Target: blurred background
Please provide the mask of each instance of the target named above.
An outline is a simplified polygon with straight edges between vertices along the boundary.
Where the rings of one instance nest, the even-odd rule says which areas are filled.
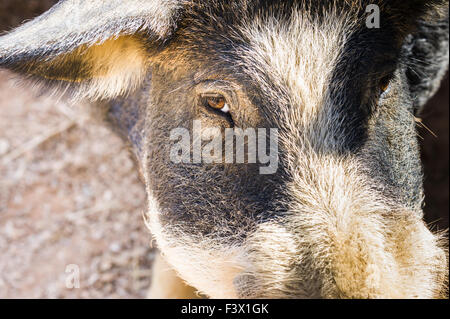
[[[151,237],[144,225],[142,215],[145,205],[145,193],[130,155],[122,141],[104,127],[90,120],[80,107],[71,107],[66,102],[46,96],[36,96],[24,88],[16,85],[8,72],[0,71],[0,298],[135,298],[144,297],[151,280],[150,271],[154,253],[151,247]],[[426,220],[434,230],[447,230],[449,217],[449,82],[447,76],[440,91],[429,103],[421,117],[424,123],[434,134],[419,126],[419,135],[425,168]],[[9,30],[26,19],[33,18],[50,7],[56,0],[0,0],[0,32]],[[67,265],[76,265],[80,272],[80,289],[66,288]]]
[[[0,298],[144,298],[150,284],[151,265],[154,255],[151,245],[151,237],[144,224],[142,214],[146,206],[144,190],[128,151],[121,140],[101,125],[90,121],[82,110],[82,105],[70,106],[66,103],[47,96],[39,96],[14,82],[10,73],[0,70]],[[0,31],[8,30],[46,10],[55,1],[41,0],[0,0]],[[66,284],[67,279],[72,284],[73,267],[68,265],[76,265],[80,278],[80,289],[67,289]]]

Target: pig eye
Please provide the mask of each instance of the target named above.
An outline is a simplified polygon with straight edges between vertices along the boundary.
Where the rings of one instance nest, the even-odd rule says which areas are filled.
[[[387,77],[382,78],[379,83],[379,88],[381,92],[381,94],[384,94],[388,92],[390,88],[391,77],[389,76],[385,76]]]
[[[204,101],[206,106],[211,108],[215,110],[218,110],[224,113],[229,113],[230,109],[230,108],[226,100],[223,96],[217,95],[218,96],[214,95],[215,96],[204,96]]]
[[[232,115],[232,111],[233,107],[229,102],[232,98],[225,94],[219,93],[202,93],[199,95],[198,106],[210,111],[210,113],[220,117],[225,120],[229,123],[231,127],[234,127],[234,120]]]

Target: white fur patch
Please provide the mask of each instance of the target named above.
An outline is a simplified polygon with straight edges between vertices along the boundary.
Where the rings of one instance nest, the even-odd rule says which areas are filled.
[[[303,123],[306,127],[323,106],[330,78],[346,40],[345,37],[352,25],[347,20],[345,14],[332,15],[320,24],[302,12],[295,10],[292,14],[290,24],[270,17],[261,17],[244,28],[243,32],[250,40],[249,49],[242,51],[244,67],[252,77],[256,76],[255,81],[263,86],[266,92],[284,108],[280,112],[292,112],[290,120],[297,125]],[[260,75],[268,75],[269,82]],[[274,86],[283,91],[274,91]]]
[[[275,223],[262,224],[249,240],[248,257],[253,268],[247,269],[247,274],[258,279],[255,286],[246,289],[254,292],[250,297],[279,298],[433,298],[439,294],[446,273],[446,257],[438,236],[433,235],[427,228],[417,213],[396,205],[379,195],[373,188],[370,179],[364,175],[362,165],[353,159],[301,153],[295,162],[291,163],[292,182],[286,186],[291,199],[287,216]]]
[[[246,268],[244,264],[246,260],[242,254],[244,250],[240,247],[225,247],[212,240],[200,236],[196,239],[192,235],[184,234],[181,229],[175,235],[171,235],[171,230],[163,229],[158,217],[159,213],[158,204],[152,196],[149,196],[149,206],[147,215],[147,225],[155,239],[162,254],[167,261],[186,283],[196,288],[200,292],[208,297],[221,299],[228,298],[237,298],[238,296],[234,283],[235,278]]]

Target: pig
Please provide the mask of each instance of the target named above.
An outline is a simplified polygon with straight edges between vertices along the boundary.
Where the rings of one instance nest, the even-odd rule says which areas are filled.
[[[62,0],[41,16],[0,37],[0,67],[8,69],[41,89],[59,92],[74,100],[87,99],[99,110],[106,123],[130,145],[148,195],[145,219],[161,253],[154,265],[153,283],[149,293],[150,298],[185,298],[199,296],[214,298],[441,298],[447,294],[448,253],[445,234],[431,232],[423,220],[423,180],[416,129],[416,119],[428,99],[433,96],[448,67],[448,0],[297,0],[291,1],[251,0]],[[240,144],[248,160],[238,161],[224,153],[224,148]],[[249,154],[256,150],[269,160],[256,162]]]

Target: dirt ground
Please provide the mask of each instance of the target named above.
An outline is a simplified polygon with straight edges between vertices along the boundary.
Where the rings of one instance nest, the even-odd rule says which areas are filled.
[[[143,297],[150,282],[150,267],[153,256],[150,246],[151,236],[144,226],[142,215],[145,204],[145,194],[130,156],[122,141],[105,128],[87,120],[77,106],[70,106],[65,102],[46,97],[35,97],[22,88],[13,85],[9,73],[0,72],[0,298],[86,298]],[[66,289],[66,282],[70,273],[65,272],[68,265],[79,266],[80,289]]]
[[[141,298],[145,296],[151,280],[150,273],[154,252],[151,248],[151,237],[144,225],[142,214],[145,207],[145,192],[138,178],[134,164],[122,141],[105,128],[88,120],[79,106],[70,106],[65,102],[43,96],[39,97],[23,87],[16,86],[9,73],[0,71],[0,298]],[[56,0],[0,0],[0,30],[9,30],[25,19],[30,19],[48,8]],[[76,282],[76,275],[79,275],[79,288],[73,287]]]
[[[0,71],[0,298],[143,298],[151,281],[150,270],[154,254],[151,245],[151,236],[145,228],[142,216],[145,205],[145,194],[132,160],[122,141],[107,129],[87,118],[78,106],[70,106],[67,102],[49,97],[33,95],[26,87],[16,86],[9,72]],[[425,167],[425,184],[427,197],[426,218],[428,222],[435,222],[435,228],[443,229],[448,227],[448,108],[448,79],[442,90],[432,101],[422,116],[424,123],[436,133],[437,138],[424,129],[420,129]],[[7,30],[26,18],[31,18],[47,8],[54,0],[0,0],[0,30]],[[72,283],[73,268],[80,272],[80,288],[68,288],[67,283]]]

